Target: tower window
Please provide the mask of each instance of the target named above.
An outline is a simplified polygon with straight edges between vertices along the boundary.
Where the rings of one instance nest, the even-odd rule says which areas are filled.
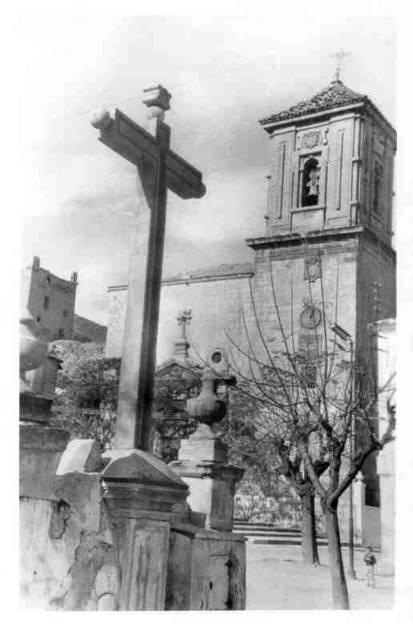
[[[320,168],[318,160],[312,157],[306,161],[303,169],[302,176],[301,203],[302,206],[308,206],[317,205],[319,202],[319,186]]]
[[[59,327],[58,334],[58,338],[60,339],[64,339],[65,335],[64,334],[64,329],[60,328]]]
[[[48,296],[45,296],[44,299],[43,303],[43,307],[45,310],[49,309],[49,305],[50,301]]]
[[[376,160],[374,164],[373,185],[373,198],[372,209],[376,214],[380,214],[381,210],[381,196],[382,192],[383,172],[383,166],[380,162]]]
[[[62,316],[65,318],[69,317],[68,316],[68,310],[64,309],[62,311]]]

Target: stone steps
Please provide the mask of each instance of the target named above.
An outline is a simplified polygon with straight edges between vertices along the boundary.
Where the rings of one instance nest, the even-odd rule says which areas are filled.
[[[233,532],[245,536],[249,542],[256,544],[269,545],[301,545],[301,532],[297,529],[292,529],[280,528],[268,523],[250,523],[243,521],[234,521]],[[320,546],[327,546],[327,541],[325,533],[317,536],[317,544]],[[357,549],[364,548],[356,542],[354,546]],[[348,545],[346,541],[342,541],[343,547]]]

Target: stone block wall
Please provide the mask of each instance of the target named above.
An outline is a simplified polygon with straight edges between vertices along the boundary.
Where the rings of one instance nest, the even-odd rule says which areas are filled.
[[[178,329],[176,319],[178,312],[185,308],[192,308],[192,321],[188,331],[189,339],[194,348],[192,353],[195,358],[198,351],[205,358],[210,349],[228,345],[228,339],[225,334],[226,331],[236,342],[242,332],[242,318],[241,313],[243,302],[249,300],[249,280],[253,271],[251,266],[248,272],[228,274],[223,277],[206,277],[201,279],[183,278],[163,283],[161,297],[157,357],[157,362],[164,362],[172,356],[173,345],[178,335]],[[109,288],[110,307],[108,329],[105,353],[106,357],[121,357],[127,297],[127,286]]]
[[[166,610],[241,610],[245,608],[245,573],[246,567],[244,538],[239,535],[207,530],[183,524],[178,524],[171,530],[170,541],[170,555],[168,565],[166,604]]]
[[[299,347],[301,339],[314,338],[315,330],[304,329],[299,318],[305,306],[309,303],[316,305],[326,318],[327,326],[336,321],[345,328],[351,335],[355,335],[356,311],[355,307],[357,270],[356,255],[356,242],[351,239],[304,246],[278,247],[271,249],[261,249],[257,251],[253,293],[257,316],[268,346],[273,351],[285,351],[281,335],[277,307],[285,334],[289,336],[294,335],[295,349]],[[252,338],[261,353],[265,353],[262,341],[256,329],[257,324],[252,306],[249,302],[245,307]],[[322,274],[322,278],[311,282],[306,279],[306,260],[319,256]],[[325,331],[321,323],[315,331],[321,340]]]
[[[47,610],[84,611],[211,609],[243,609],[245,605],[245,544],[241,535],[203,529],[200,515],[180,507],[171,514],[160,512],[159,496],[172,495],[167,487],[158,487],[151,483],[147,464],[143,471],[149,480],[143,496],[141,487],[130,501],[130,509],[125,513],[125,489],[118,500],[107,499],[108,473],[102,471],[101,456],[96,443],[91,440],[72,440],[61,458],[50,492],[35,491],[35,479],[24,480],[20,498],[20,590],[22,608]],[[136,512],[149,495],[147,510],[135,518]],[[157,462],[158,468],[168,472],[167,466]],[[25,475],[28,462],[22,464]],[[157,463],[148,456],[149,464]],[[191,523],[196,515],[197,526]],[[180,479],[170,471],[176,481]],[[131,478],[136,479],[138,475],[134,473]]]
[[[55,502],[30,498],[23,499],[20,503],[21,532],[20,547],[22,576],[21,581],[21,601],[23,607],[51,610],[116,610],[119,587],[119,573],[107,511],[101,495],[100,474],[74,472],[58,477],[56,483]]]

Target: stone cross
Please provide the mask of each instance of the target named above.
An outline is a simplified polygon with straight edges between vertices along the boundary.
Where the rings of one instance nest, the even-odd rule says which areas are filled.
[[[192,310],[190,309],[185,309],[181,311],[180,311],[177,317],[178,325],[181,326],[181,338],[186,340],[187,339],[186,330],[187,325],[189,325],[191,321],[192,317]]]
[[[160,85],[145,90],[144,104],[149,107],[149,117],[154,123],[154,136],[117,109],[113,119],[105,109],[94,114],[90,122],[100,130],[100,141],[136,166],[145,198],[150,210],[149,237],[145,262],[146,266],[145,277],[139,281],[134,274],[143,267],[131,264],[128,291],[128,306],[120,377],[118,413],[113,448],[148,450],[153,393],[161,282],[167,198],[167,189],[171,190],[183,199],[203,197],[206,189],[202,182],[202,174],[170,149],[170,127],[163,122],[164,112],[169,109],[170,93]],[[144,283],[143,311],[142,308],[142,287]]]

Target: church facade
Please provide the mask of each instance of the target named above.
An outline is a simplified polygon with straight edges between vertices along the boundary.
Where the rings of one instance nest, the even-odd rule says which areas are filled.
[[[396,132],[367,95],[355,93],[337,79],[308,100],[265,118],[260,122],[269,139],[270,163],[265,234],[246,240],[246,244],[254,253],[254,261],[233,265],[223,265],[183,275],[164,278],[162,287],[158,351],[158,363],[169,358],[176,332],[176,316],[182,308],[192,308],[192,322],[189,338],[195,357],[207,358],[207,354],[216,347],[227,349],[234,359],[252,340],[259,351],[267,347],[279,351],[283,348],[280,327],[293,338],[298,348],[315,340],[317,326],[330,328],[334,324],[344,328],[354,348],[360,351],[367,347],[371,325],[379,320],[395,317],[395,289],[396,259],[392,244],[393,167],[396,148]],[[110,311],[106,349],[106,357],[120,357],[128,286],[109,287]],[[364,481],[354,493],[362,499],[359,507],[367,504],[371,516],[369,541],[377,543],[379,491],[374,460],[365,470]],[[363,533],[363,520],[359,517],[359,532]],[[265,335],[266,347],[259,335]]]

